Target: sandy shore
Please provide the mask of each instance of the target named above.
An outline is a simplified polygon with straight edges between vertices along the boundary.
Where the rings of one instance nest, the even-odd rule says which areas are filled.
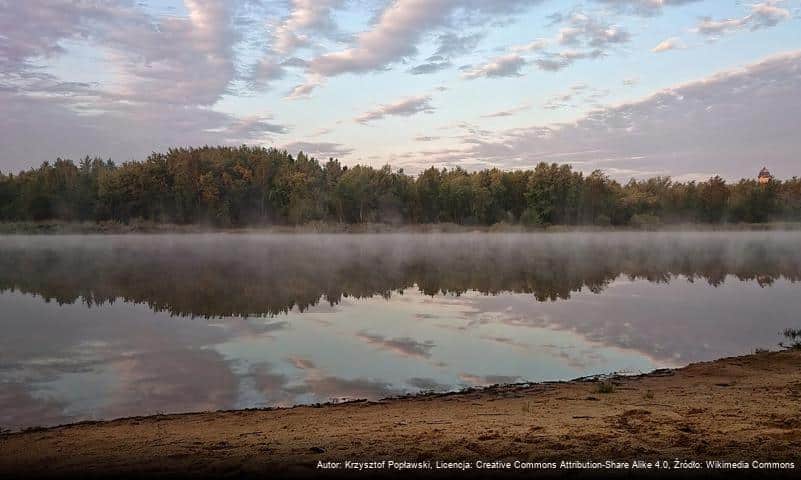
[[[0,436],[0,473],[17,476],[71,476],[84,472],[120,474],[258,475],[276,471],[301,475],[314,472],[319,462],[394,460],[467,461],[488,460],[527,461],[598,460],[711,460],[795,462],[795,474],[801,472],[801,351],[785,351],[725,359],[636,377],[616,378],[610,383],[586,381],[520,386],[502,386],[464,393],[266,411],[257,410],[158,416],[79,424]]]

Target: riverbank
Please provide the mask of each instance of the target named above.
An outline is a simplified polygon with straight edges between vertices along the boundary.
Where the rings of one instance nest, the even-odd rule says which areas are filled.
[[[268,225],[241,227],[220,227],[209,224],[176,224],[141,221],[133,221],[129,223],[109,222],[0,222],[0,235],[17,234],[26,235],[41,234],[45,235],[68,234],[184,234],[211,233],[288,233],[292,234],[317,233],[355,233],[359,234],[388,233],[458,233],[481,232],[504,233],[547,232],[572,232],[679,231],[790,231],[801,230],[801,222],[776,222],[749,224],[744,223],[732,224],[660,224],[640,226],[576,226],[562,225],[540,226],[526,226],[518,224],[500,223],[492,225],[463,225],[452,223],[414,224],[397,224],[369,223],[357,224],[314,222],[300,225]]]
[[[271,410],[258,410],[153,416],[72,425],[0,435],[0,472],[21,478],[32,476],[70,476],[85,472],[120,475],[160,474],[221,475],[264,474],[277,471],[302,475],[314,472],[319,462],[398,460],[463,461],[493,460],[542,462],[623,460],[720,460],[794,463],[796,474],[801,468],[801,350],[762,353],[695,364],[674,371],[659,371],[640,376],[527,385],[503,386],[443,395],[427,395],[386,400]]]

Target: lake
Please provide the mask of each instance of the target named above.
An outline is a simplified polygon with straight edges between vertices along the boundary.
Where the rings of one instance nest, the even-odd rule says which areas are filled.
[[[640,372],[751,352],[756,348],[777,348],[781,330],[801,324],[801,232],[689,232],[683,233],[407,234],[348,235],[220,234],[92,236],[3,236],[0,240],[0,428],[11,429],[148,414],[293,405],[363,398],[373,399],[423,391],[446,391],[487,384],[570,379],[599,373]]]

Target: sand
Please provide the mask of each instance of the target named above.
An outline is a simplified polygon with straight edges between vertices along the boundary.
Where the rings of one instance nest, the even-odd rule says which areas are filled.
[[[82,473],[126,475],[137,474],[239,475],[252,473],[265,479],[268,472],[302,475],[315,472],[319,462],[398,460],[422,461],[483,461],[642,460],[710,460],[795,462],[795,473],[801,473],[801,351],[763,353],[696,364],[673,371],[658,371],[648,375],[615,378],[609,383],[590,381],[495,387],[461,393],[275,410],[254,410],[154,416],[70,425],[0,436],[0,473],[16,476],[70,476]]]

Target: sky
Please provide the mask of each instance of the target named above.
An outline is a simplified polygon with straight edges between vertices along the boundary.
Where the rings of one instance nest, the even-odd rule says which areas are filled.
[[[619,180],[667,175],[679,180],[754,177],[764,165],[781,179],[801,174],[801,0],[724,1],[708,0],[99,0],[0,0],[0,172],[14,172],[56,159],[98,156],[120,162],[145,159],[149,153],[184,146],[248,144],[305,152],[323,160],[334,156],[345,164],[391,165],[413,175],[429,167],[527,169],[541,162],[569,163],[582,172],[601,170]]]

